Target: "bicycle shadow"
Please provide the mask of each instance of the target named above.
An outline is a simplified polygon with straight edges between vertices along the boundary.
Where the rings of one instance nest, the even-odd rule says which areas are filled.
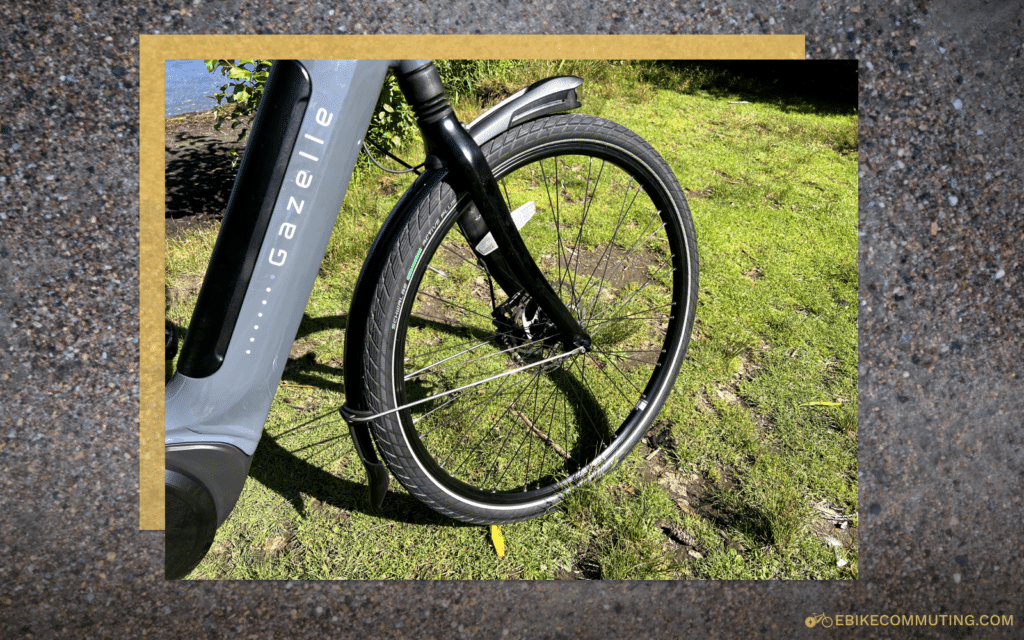
[[[336,434],[324,440],[304,445],[299,450],[291,450],[279,443],[279,437],[292,435],[301,430],[313,428],[313,424],[330,416],[337,416],[336,408],[310,419],[291,426],[276,436],[263,432],[252,461],[248,476],[274,492],[302,518],[309,517],[308,504],[315,500],[345,512],[358,512],[398,522],[458,526],[463,524],[440,515],[407,494],[390,491],[380,509],[370,504],[368,484],[342,479],[300,455],[303,450],[328,445],[333,441],[339,441],[339,457],[349,456],[352,464],[361,466],[347,430],[343,428]],[[290,358],[281,381],[314,386],[344,396],[344,384],[331,382],[328,377],[336,377],[339,372],[329,365],[317,364],[314,358]],[[346,328],[346,316],[336,316],[314,319],[305,316],[297,337],[325,330]],[[174,325],[180,339],[184,337],[185,327]],[[166,361],[166,379],[170,379],[172,361]]]
[[[313,499],[342,511],[361,513],[398,522],[444,526],[474,526],[442,516],[411,495],[390,490],[380,509],[370,503],[368,485],[338,477],[325,468],[299,455],[303,451],[337,442],[340,450],[333,452],[334,459],[349,457],[348,463],[361,466],[348,432],[343,426],[334,435],[293,450],[282,445],[279,439],[313,428],[315,423],[335,415],[335,408],[302,422],[291,425],[273,436],[264,431],[255,452],[248,476],[278,495],[304,519],[309,515],[307,506]],[[301,356],[288,359],[280,382],[313,387],[345,398],[345,390],[340,367],[318,362],[315,352],[309,351]],[[565,392],[579,398],[577,421],[590,427],[574,448],[573,455],[578,454],[580,449],[594,448],[609,436],[608,424],[592,418],[587,409],[597,401],[570,376],[558,375],[553,381]],[[347,326],[347,315],[312,317],[305,313],[295,339],[326,331],[344,331]],[[478,338],[487,332],[465,327],[454,327],[418,317],[416,322],[446,329],[467,331]],[[183,328],[175,326],[180,335]]]
[[[379,510],[370,503],[368,484],[338,477],[319,464],[302,457],[301,452],[316,448],[321,452],[333,442],[338,446],[330,453],[333,459],[349,457],[348,465],[356,465],[362,474],[362,467],[343,421],[339,421],[338,433],[319,441],[305,444],[294,450],[285,447],[279,440],[312,428],[314,424],[331,416],[338,417],[337,408],[286,428],[273,437],[264,431],[250,467],[249,476],[277,494],[293,508],[300,517],[308,517],[307,505],[314,500],[342,511],[362,513],[391,521],[413,524],[447,526],[472,526],[440,515],[412,496],[394,491],[397,481],[391,477],[392,486]],[[318,362],[314,350],[295,358],[289,358],[282,376],[282,383],[310,386],[345,397],[344,382],[333,381],[341,378],[340,366]],[[313,317],[305,314],[296,335],[297,340],[310,335],[326,331],[344,331],[347,326],[347,315]]]
[[[273,437],[264,432],[256,451],[249,472],[249,478],[255,480],[277,494],[293,508],[300,517],[307,518],[309,514],[306,505],[314,499],[344,512],[357,512],[396,522],[415,524],[432,524],[442,526],[471,526],[442,516],[411,496],[390,489],[381,508],[375,508],[370,502],[368,485],[340,478],[321,467],[309,462],[283,446]],[[348,441],[349,437],[347,430],[336,438]],[[359,464],[353,449],[351,453],[352,464]],[[350,441],[348,448],[352,449]]]

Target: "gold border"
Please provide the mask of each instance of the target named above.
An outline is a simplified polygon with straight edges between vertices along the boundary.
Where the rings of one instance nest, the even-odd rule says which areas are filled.
[[[251,58],[278,59],[383,59],[485,58],[496,59],[803,59],[805,42],[802,35],[763,36],[749,35],[699,36],[570,36],[556,35],[534,36],[505,35],[501,36],[240,36],[140,35],[140,489],[140,530],[162,530],[164,526],[164,491],[159,482],[163,467],[163,427],[164,399],[163,386],[164,364],[159,329],[163,319],[164,247],[164,91],[164,62],[175,59],[228,59]]]

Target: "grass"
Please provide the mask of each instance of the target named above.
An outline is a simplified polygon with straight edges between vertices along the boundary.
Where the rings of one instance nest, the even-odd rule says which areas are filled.
[[[585,77],[582,111],[617,121],[643,136],[666,158],[687,192],[701,254],[701,281],[694,337],[673,394],[647,440],[604,480],[575,492],[561,509],[540,519],[502,527],[507,552],[498,558],[487,527],[463,525],[433,513],[394,482],[381,510],[369,506],[363,471],[337,409],[345,399],[341,367],[349,297],[371,238],[409,181],[360,166],[349,189],[239,503],[192,578],[271,579],[562,579],[844,579],[857,577],[857,178],[855,113],[793,97],[704,90],[719,70],[558,61],[528,66],[495,62],[497,72],[456,106],[465,121],[504,94],[547,74],[574,73]],[[168,319],[186,327],[215,233],[208,229],[167,243]],[[823,513],[855,514],[839,529]]]

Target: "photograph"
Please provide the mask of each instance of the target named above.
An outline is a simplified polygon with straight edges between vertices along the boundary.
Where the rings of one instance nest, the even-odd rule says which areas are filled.
[[[858,578],[858,66],[854,61],[525,60],[274,60],[254,59],[165,61],[165,416],[167,577],[197,580],[846,580]]]

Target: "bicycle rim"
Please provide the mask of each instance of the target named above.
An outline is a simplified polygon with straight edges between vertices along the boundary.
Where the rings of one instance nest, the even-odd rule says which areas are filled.
[[[605,473],[635,446],[655,417],[675,379],[692,320],[689,253],[678,206],[657,174],[631,152],[611,144],[582,140],[561,140],[523,150],[496,167],[495,173],[510,210],[535,209],[519,233],[556,291],[593,339],[594,351],[567,355],[549,322],[526,295],[504,291],[479,263],[455,223],[466,199],[454,204],[440,217],[439,229],[410,268],[409,286],[416,289],[401,308],[402,322],[395,334],[394,390],[396,407],[434,395],[438,398],[399,412],[404,440],[424,472],[453,497],[485,507],[519,507],[561,495],[568,488]],[[456,393],[450,391],[484,380],[489,381]]]

